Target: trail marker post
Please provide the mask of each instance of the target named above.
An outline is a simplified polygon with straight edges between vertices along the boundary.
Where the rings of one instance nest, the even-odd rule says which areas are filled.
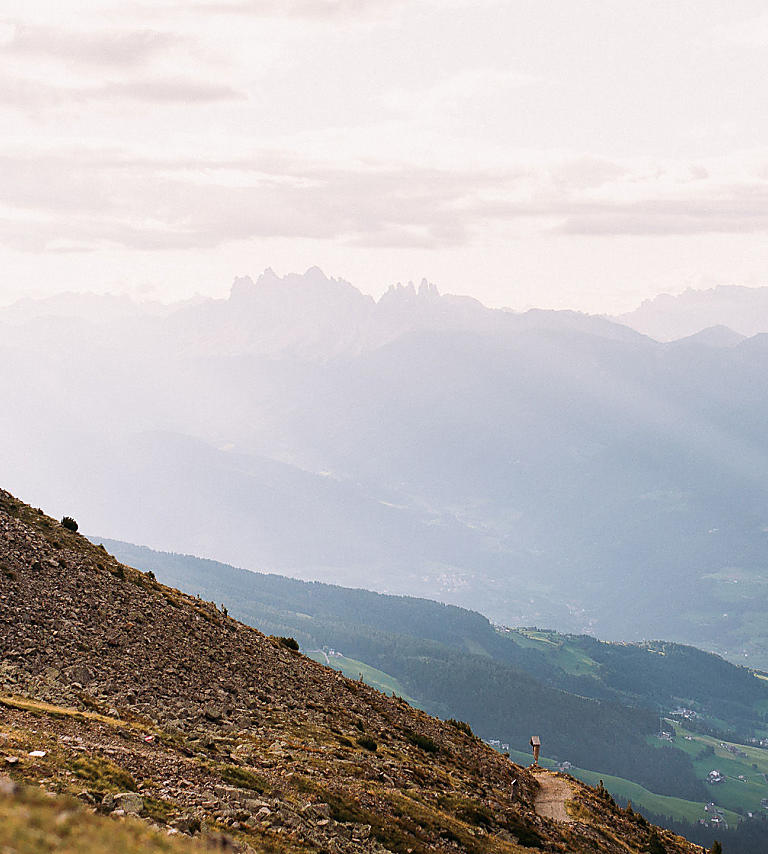
[[[533,735],[529,742],[532,748],[534,760],[533,765],[538,767],[538,760],[540,751],[540,747],[541,743],[539,736]]]

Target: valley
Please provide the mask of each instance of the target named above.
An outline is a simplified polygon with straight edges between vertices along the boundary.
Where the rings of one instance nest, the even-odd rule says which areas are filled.
[[[265,632],[294,635],[316,660],[386,692],[412,698],[408,701],[444,718],[467,719],[477,733],[521,763],[531,762],[527,740],[534,730],[544,737],[543,761],[548,767],[565,766],[568,772],[594,786],[602,779],[613,796],[658,819],[696,825],[705,840],[719,829],[704,806],[714,800],[731,830],[744,821],[762,822],[760,800],[768,795],[768,784],[751,768],[752,797],[739,800],[747,791],[735,772],[724,787],[706,782],[718,757],[701,756],[711,742],[754,752],[763,768],[768,750],[750,744],[768,736],[768,683],[764,674],[733,665],[716,656],[692,648],[661,641],[633,644],[605,643],[588,636],[566,635],[547,629],[502,627],[491,623],[479,613],[432,602],[255,573],[211,561],[106,540],[108,548],[126,562],[154,572],[160,580],[225,602],[230,611]],[[670,735],[659,739],[660,727]]]

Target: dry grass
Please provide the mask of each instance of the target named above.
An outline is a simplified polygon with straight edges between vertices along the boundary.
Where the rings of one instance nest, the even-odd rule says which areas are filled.
[[[116,854],[188,854],[206,850],[199,842],[185,837],[171,837],[139,820],[107,818],[88,812],[75,800],[65,797],[51,797],[33,789],[22,789],[18,795],[0,798],[0,851],[11,851],[15,854]]]

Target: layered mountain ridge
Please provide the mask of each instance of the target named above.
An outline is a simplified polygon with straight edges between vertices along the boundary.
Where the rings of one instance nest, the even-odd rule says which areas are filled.
[[[163,550],[198,554],[253,569],[430,598],[476,608],[502,624],[545,626],[621,640],[661,637],[706,648],[755,667],[768,667],[768,635],[761,620],[766,594],[763,554],[768,518],[768,447],[763,429],[768,412],[761,390],[768,365],[766,337],[737,340],[721,332],[665,345],[608,320],[567,312],[513,313],[488,309],[471,299],[440,296],[432,286],[402,286],[376,302],[347,283],[312,270],[302,276],[279,277],[268,271],[256,283],[243,278],[227,300],[208,300],[159,315],[96,322],[53,315],[11,320],[1,311],[0,357],[8,369],[0,375],[0,446],[6,483],[17,494],[39,495],[45,506],[82,518],[90,531]]]

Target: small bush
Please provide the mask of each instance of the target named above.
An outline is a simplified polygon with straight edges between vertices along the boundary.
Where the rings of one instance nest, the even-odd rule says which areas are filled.
[[[408,732],[406,735],[406,739],[412,744],[427,752],[436,753],[440,750],[438,744],[428,737],[414,732]]]
[[[490,827],[493,823],[493,818],[487,807],[480,803],[470,801],[466,801],[461,804],[457,810],[457,815],[466,822],[477,826]]]
[[[97,789],[113,791],[136,791],[138,787],[132,775],[126,770],[105,759],[99,757],[79,756],[67,763],[69,770],[75,775]]]
[[[148,579],[152,581],[156,581],[156,577],[153,571],[150,570],[145,573]]]
[[[233,765],[224,765],[219,767],[219,772],[222,779],[226,782],[232,785],[240,788],[249,789],[257,792],[263,794],[270,788],[265,779],[254,773],[244,768]]]
[[[472,730],[470,725],[466,722],[450,718],[445,722],[452,726],[465,734],[470,737],[474,737],[474,734]]]
[[[278,642],[284,647],[293,651],[299,651],[300,646],[298,642],[292,637],[284,637],[280,636],[282,637],[277,637]]]
[[[367,750],[372,752],[376,752],[378,746],[375,740],[370,737],[365,735],[357,738],[357,744]]]
[[[77,532],[79,526],[76,520],[69,516],[64,516],[61,521],[61,526],[73,532]]]
[[[656,830],[652,829],[648,839],[646,850],[649,854],[666,854],[666,849],[661,840]]]

